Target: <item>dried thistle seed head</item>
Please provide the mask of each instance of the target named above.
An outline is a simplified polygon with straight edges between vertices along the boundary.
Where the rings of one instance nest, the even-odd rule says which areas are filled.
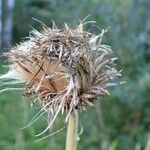
[[[6,55],[8,57],[11,64],[10,67],[10,71],[5,75],[0,78],[2,79],[7,78],[16,80],[19,82],[26,82],[26,89],[24,92],[25,97],[36,95],[39,99],[39,101],[43,106],[42,110],[46,111],[50,111],[52,115],[52,120],[47,128],[42,132],[45,132],[52,124],[59,112],[67,111],[66,122],[70,114],[70,113],[76,109],[82,110],[83,107],[87,105],[93,106],[93,102],[98,98],[96,97],[110,95],[106,88],[111,85],[110,81],[116,76],[122,75],[114,68],[113,69],[115,58],[113,57],[113,53],[110,46],[102,44],[102,38],[105,31],[104,29],[98,36],[89,32],[83,30],[83,24],[81,23],[76,29],[72,29],[65,25],[65,27],[62,31],[56,28],[45,27],[44,25],[42,32],[38,32],[37,30],[33,30],[30,34],[29,40],[25,41],[18,45],[12,48]]]

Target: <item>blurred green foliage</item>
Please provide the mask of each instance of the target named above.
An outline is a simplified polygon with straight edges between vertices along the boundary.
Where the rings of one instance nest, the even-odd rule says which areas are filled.
[[[100,128],[97,120],[99,116],[96,113],[95,109],[90,108],[81,115],[80,118],[84,131],[80,136],[80,141],[78,147],[79,150],[100,150],[105,134],[107,134],[110,144],[111,150],[134,150],[137,144],[141,146],[143,150],[150,134],[150,18],[150,0],[127,0],[123,1],[117,0],[84,0],[80,1],[58,0],[59,1],[50,0],[16,0],[14,15],[13,37],[14,43],[21,42],[22,38],[28,36],[28,33],[33,27],[39,30],[41,29],[41,24],[31,18],[33,17],[50,26],[54,20],[58,27],[63,27],[64,23],[65,22],[71,26],[76,26],[80,20],[84,19],[88,14],[92,15],[86,20],[93,20],[97,21],[97,26],[92,29],[97,35],[101,29],[109,27],[109,32],[105,34],[104,41],[105,43],[111,45],[113,50],[118,59],[118,69],[123,69],[123,75],[122,79],[128,83],[117,87],[110,89],[112,94],[110,97],[99,100],[101,102],[104,121],[106,127],[106,131]],[[65,129],[59,133],[45,140],[39,142],[35,142],[39,137],[34,136],[45,128],[47,123],[45,118],[42,118],[32,126],[22,130],[18,130],[22,127],[27,124],[38,111],[38,106],[31,109],[30,105],[30,101],[21,100],[21,93],[10,91],[12,92],[6,92],[0,95],[0,150],[39,150],[41,149],[46,150],[50,149],[55,150],[63,150],[65,146]],[[64,126],[63,116],[60,116],[54,124],[53,131],[56,131]],[[1,68],[0,73],[6,72],[6,68]],[[88,29],[91,26],[87,25]],[[1,64],[4,63],[1,59]]]

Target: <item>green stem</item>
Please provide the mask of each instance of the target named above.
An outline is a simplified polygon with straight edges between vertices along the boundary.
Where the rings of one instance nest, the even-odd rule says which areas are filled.
[[[66,145],[66,150],[76,150],[77,146],[77,139],[78,125],[78,116],[77,112],[72,112],[69,118],[68,123],[67,130]]]

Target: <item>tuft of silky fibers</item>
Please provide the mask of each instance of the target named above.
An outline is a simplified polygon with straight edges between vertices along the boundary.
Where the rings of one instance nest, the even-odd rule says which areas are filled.
[[[65,24],[64,29],[51,28],[43,25],[43,30],[40,32],[34,29],[30,34],[29,39],[12,48],[9,52],[4,55],[9,58],[8,59],[10,63],[9,67],[10,71],[6,74],[0,77],[1,80],[11,79],[18,83],[22,82],[26,83],[25,89],[23,95],[25,97],[31,97],[36,96],[35,100],[38,100],[40,104],[41,102],[42,108],[40,112],[51,112],[51,117],[52,119],[47,127],[41,134],[48,130],[51,126],[59,113],[62,112],[62,113],[66,112],[66,123],[71,113],[77,109],[82,111],[87,105],[94,106],[94,102],[98,97],[102,97],[111,94],[107,91],[108,86],[115,85],[115,83],[111,83],[111,81],[114,77],[122,75],[114,68],[116,59],[114,56],[110,46],[102,44],[102,39],[103,35],[106,31],[104,30],[98,35],[83,30],[83,23],[81,23],[74,29],[70,28]]]

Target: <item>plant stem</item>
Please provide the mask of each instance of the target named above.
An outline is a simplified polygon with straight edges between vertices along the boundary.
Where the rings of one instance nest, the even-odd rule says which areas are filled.
[[[76,150],[77,146],[77,139],[78,125],[78,115],[77,110],[76,112],[72,112],[69,118],[68,123],[67,129],[66,144],[66,150]]]

